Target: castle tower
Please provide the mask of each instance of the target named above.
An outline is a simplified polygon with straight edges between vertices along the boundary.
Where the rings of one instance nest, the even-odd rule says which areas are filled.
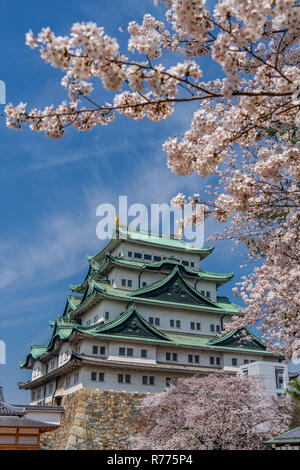
[[[222,335],[224,324],[231,321],[232,316],[239,313],[239,306],[233,303],[226,297],[218,296],[218,289],[233,278],[233,273],[223,274],[208,272],[201,269],[201,261],[213,251],[213,247],[196,248],[175,236],[163,236],[141,231],[132,231],[117,224],[117,237],[111,240],[105,248],[94,256],[88,257],[89,269],[82,283],[70,286],[72,293],[68,296],[64,311],[51,324],[52,334],[48,345],[34,345],[20,367],[33,370],[31,380],[19,384],[20,388],[31,390],[31,404],[59,404],[63,396],[82,388],[145,393],[162,391],[174,378],[213,373],[237,373],[240,366],[255,361],[278,361],[267,349],[264,343],[247,330],[252,339],[241,343],[240,332],[235,330]]]

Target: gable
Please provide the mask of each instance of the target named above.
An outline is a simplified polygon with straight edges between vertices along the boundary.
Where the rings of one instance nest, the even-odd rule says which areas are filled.
[[[241,349],[246,348],[261,351],[261,350],[266,351],[266,346],[263,342],[247,329],[245,329],[246,334],[241,330],[235,330],[231,331],[222,337],[213,338],[210,342],[210,344],[216,346],[220,347],[241,348]],[[251,339],[243,339],[246,335],[251,337]]]
[[[131,295],[136,298],[144,298],[175,303],[185,304],[210,307],[211,308],[220,309],[217,305],[203,296],[194,289],[184,280],[179,271],[178,267],[176,267],[171,274],[162,280],[148,287],[140,289]]]
[[[121,314],[119,318],[111,322],[104,325],[94,326],[85,330],[85,332],[95,335],[102,335],[102,334],[132,337],[138,338],[139,337],[150,339],[155,339],[161,341],[170,341],[168,337],[163,333],[159,331],[153,326],[148,323],[138,312],[134,304],[132,304],[125,312]],[[81,329],[77,327],[78,330]]]

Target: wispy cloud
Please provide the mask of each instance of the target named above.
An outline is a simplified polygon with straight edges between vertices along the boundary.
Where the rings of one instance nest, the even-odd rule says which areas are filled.
[[[121,182],[117,176],[110,181],[110,187],[106,187],[101,175],[96,174],[88,188],[83,185],[78,187],[78,195],[74,196],[73,211],[59,210],[51,215],[46,215],[31,228],[30,233],[19,231],[8,240],[2,239],[0,246],[0,290],[14,285],[30,283],[33,285],[51,282],[66,278],[84,268],[85,262],[82,254],[87,251],[99,249],[101,243],[96,237],[96,207],[103,202],[110,202],[117,205],[119,195],[127,195],[129,203],[137,202],[147,204],[158,202],[168,202],[171,197],[182,188],[181,179],[170,173],[167,168],[161,169],[159,159],[155,159],[150,162],[143,162],[129,178]]]

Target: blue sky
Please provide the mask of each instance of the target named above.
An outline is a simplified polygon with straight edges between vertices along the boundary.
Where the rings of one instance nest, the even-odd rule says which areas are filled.
[[[0,296],[0,339],[5,341],[7,349],[7,365],[0,365],[0,381],[10,402],[28,403],[29,393],[18,390],[17,382],[27,380],[30,372],[18,369],[18,361],[23,360],[31,344],[46,344],[51,332],[47,322],[63,312],[69,284],[79,282],[85,274],[87,267],[86,254],[95,254],[105,244],[96,238],[96,207],[103,202],[116,203],[119,195],[127,195],[129,203],[139,202],[148,204],[166,202],[180,191],[186,193],[200,192],[204,184],[198,176],[182,177],[171,174],[166,165],[166,156],[161,147],[168,136],[183,133],[188,127],[193,107],[182,104],[170,119],[157,124],[147,120],[136,122],[120,117],[112,124],[87,133],[80,133],[70,129],[62,140],[54,141],[40,134],[27,130],[17,132],[10,130],[0,121],[0,153],[1,159],[0,182]],[[67,34],[75,21],[94,21],[103,26],[109,35],[118,37],[125,50],[127,35],[117,29],[132,20],[140,21],[145,12],[159,13],[151,0],[141,2],[134,0],[112,2],[107,0],[63,1],[42,2],[33,0],[25,2],[2,2],[1,52],[0,79],[5,81],[7,89],[7,101],[16,104],[24,100],[30,107],[56,104],[66,97],[60,83],[62,73],[43,62],[37,51],[31,51],[25,44],[25,33],[31,28],[36,34],[43,26],[49,26],[58,34]],[[239,268],[243,261],[239,253],[232,255],[230,242],[218,242],[214,253],[202,265],[204,269],[221,272],[235,271],[237,281],[242,272]],[[213,78],[217,73],[210,63],[205,64],[205,78]],[[211,221],[206,226],[206,236],[210,235],[218,227]],[[231,291],[232,285],[227,285],[221,292],[232,297]],[[102,90],[100,86],[97,95],[101,100]]]

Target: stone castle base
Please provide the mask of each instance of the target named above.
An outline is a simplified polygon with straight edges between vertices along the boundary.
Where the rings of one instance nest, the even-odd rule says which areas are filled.
[[[146,395],[135,393],[115,392],[81,389],[71,394],[67,395],[63,398],[62,405],[65,409],[60,428],[54,431],[47,433],[41,434],[41,449],[54,450],[119,450],[130,449],[129,437],[141,431],[145,425],[145,419],[138,407],[140,400]]]

